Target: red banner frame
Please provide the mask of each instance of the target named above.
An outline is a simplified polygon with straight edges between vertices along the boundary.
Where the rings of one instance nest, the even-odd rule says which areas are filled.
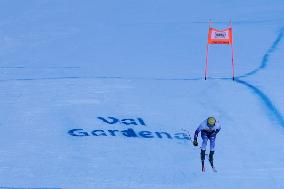
[[[207,79],[208,71],[208,57],[209,45],[217,45],[215,44],[224,45],[230,45],[231,47],[231,51],[232,55],[231,59],[232,63],[232,77],[233,81],[235,77],[235,73],[234,56],[233,40],[232,31],[232,23],[230,20],[230,27],[229,27],[225,29],[221,30],[214,28],[211,27],[211,20],[209,21],[208,38],[206,48],[206,54],[205,73],[205,80]]]

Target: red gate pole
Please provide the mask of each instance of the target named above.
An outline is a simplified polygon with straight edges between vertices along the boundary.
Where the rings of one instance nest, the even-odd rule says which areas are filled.
[[[205,72],[205,81],[207,79],[208,69],[208,53],[209,45],[207,40],[206,51],[206,57]],[[208,32],[210,31],[212,21],[210,20],[212,19],[209,19]]]
[[[233,41],[230,41],[231,45],[232,57],[232,78],[234,81],[235,77],[235,73],[234,58],[234,54]],[[232,21],[230,18],[230,26],[231,30],[232,31]],[[233,38],[231,35],[231,39]],[[233,33],[231,32],[231,34]]]
[[[232,44],[231,43],[232,55],[232,78],[234,81],[235,77],[235,69],[234,66],[235,68],[234,63],[234,49]]]
[[[208,65],[208,46],[209,46],[207,42],[206,51],[206,58],[205,71],[205,81],[207,79]]]

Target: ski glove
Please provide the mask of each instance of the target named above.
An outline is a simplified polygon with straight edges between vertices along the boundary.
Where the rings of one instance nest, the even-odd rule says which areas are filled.
[[[198,146],[198,144],[197,140],[194,140],[193,143],[194,146]]]

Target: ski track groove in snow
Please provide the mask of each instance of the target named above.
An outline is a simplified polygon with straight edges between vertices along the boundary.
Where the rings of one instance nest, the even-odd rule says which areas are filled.
[[[272,53],[274,53],[283,38],[284,28],[281,28],[281,29],[278,35],[270,48],[267,50],[262,59],[260,66],[252,71],[241,76],[236,77],[235,81],[239,84],[243,85],[250,89],[256,96],[260,98],[261,101],[264,105],[269,111],[268,117],[274,117],[274,118],[278,123],[280,125],[284,128],[284,120],[283,116],[273,103],[272,101],[265,93],[255,86],[246,81],[240,79],[238,78],[243,78],[254,75],[255,74],[261,70],[266,68],[269,62],[269,59]]]

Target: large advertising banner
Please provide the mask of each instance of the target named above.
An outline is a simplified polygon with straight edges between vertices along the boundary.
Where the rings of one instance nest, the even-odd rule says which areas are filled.
[[[232,44],[232,28],[228,28],[223,30],[218,30],[214,28],[209,28],[208,37],[208,44]]]

